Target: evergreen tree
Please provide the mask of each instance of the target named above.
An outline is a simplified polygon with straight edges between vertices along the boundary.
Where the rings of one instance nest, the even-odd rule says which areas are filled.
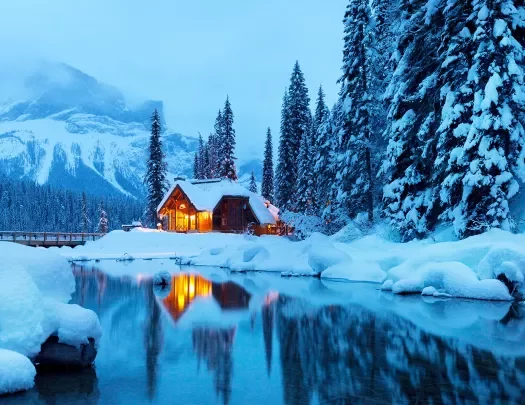
[[[311,139],[310,136],[303,136],[301,140],[300,150],[298,158],[298,180],[296,189],[297,191],[295,205],[295,211],[307,215],[314,215],[315,213],[314,205],[313,174],[313,160],[310,151],[310,143]]]
[[[205,148],[204,141],[201,134],[199,132],[199,145],[197,161],[197,179],[205,179],[206,177],[205,156]]]
[[[268,128],[267,133],[265,145],[263,167],[263,176],[261,190],[262,196],[270,202],[274,202],[274,180],[273,157],[273,147],[272,136],[270,128]]]
[[[197,152],[194,154],[193,171],[193,178],[198,180],[200,172],[199,161],[198,153]]]
[[[293,193],[293,188],[295,184],[291,176],[294,169],[294,161],[292,147],[290,140],[291,135],[289,121],[289,98],[288,91],[285,89],[281,111],[280,138],[278,152],[278,162],[275,181],[275,195],[277,204],[283,212],[291,202]]]
[[[157,208],[168,189],[167,177],[167,166],[162,148],[160,117],[156,108],[152,116],[151,134],[149,148],[149,156],[147,162],[147,170],[145,176],[144,181],[147,186],[148,195],[147,199],[146,222],[154,227],[158,221]]]
[[[524,49],[525,43],[524,29],[525,25],[523,1],[513,0],[473,0],[474,9],[470,19],[474,24],[472,41],[474,52],[469,76],[473,90],[474,100],[472,121],[464,147],[465,159],[469,164],[462,180],[463,186],[462,199],[456,211],[456,230],[460,238],[483,232],[494,227],[511,230],[514,225],[509,209],[510,199],[516,195],[519,189],[518,180],[525,180],[524,160],[525,156],[524,144],[525,140],[525,105],[523,68],[525,59]]]
[[[208,160],[208,164],[209,178],[214,178],[218,177],[217,173],[218,157],[218,148],[219,146],[217,140],[217,136],[211,133],[208,138],[207,146]]]
[[[224,160],[224,153],[223,149],[224,141],[224,123],[223,116],[221,110],[219,110],[218,114],[215,121],[214,128],[215,132],[214,139],[216,147],[216,162],[215,177],[222,177],[222,167]]]
[[[209,179],[213,178],[212,174],[212,170],[210,162],[210,153],[209,148],[210,150],[210,145],[207,141],[204,145],[203,150],[203,156],[204,154],[203,161],[203,172],[204,178]]]
[[[293,209],[293,202],[296,196],[296,191],[298,171],[298,159],[301,140],[303,136],[307,136],[311,131],[312,120],[309,108],[310,100],[308,94],[308,90],[305,84],[304,76],[301,70],[298,62],[296,62],[291,76],[289,89],[285,94],[281,116],[281,132],[279,150],[279,160],[277,169],[276,188],[278,204],[282,210]]]
[[[108,217],[103,205],[102,201],[100,204],[99,211],[99,219],[97,231],[98,233],[102,233],[104,234],[108,232]]]
[[[344,107],[344,120],[341,135],[340,156],[338,162],[336,177],[341,182],[335,202],[350,216],[363,210],[367,211],[369,221],[373,221],[373,178],[372,167],[371,144],[372,132],[370,114],[372,107],[372,100],[370,96],[369,81],[371,75],[369,51],[372,45],[373,34],[371,30],[371,11],[368,0],[350,0],[344,19],[345,44],[343,54],[343,75],[340,80],[341,86],[340,96]]]
[[[85,193],[86,192],[82,192],[81,205],[82,225],[82,232],[86,233],[89,232],[89,222],[90,224],[87,206],[87,197]]]
[[[317,178],[316,185],[314,190],[315,194],[314,203],[319,215],[322,215],[325,209],[330,203],[331,190],[334,183],[335,174],[333,168],[334,151],[336,146],[336,140],[332,130],[332,121],[329,109],[325,106],[326,109],[323,115],[323,120],[317,129],[316,138],[317,147],[315,151],[313,164],[315,177]]]
[[[249,191],[253,192],[254,193],[258,193],[258,189],[257,187],[256,180],[253,170],[251,173],[249,187]]]
[[[384,214],[389,218],[392,226],[400,231],[401,237],[406,240],[425,235],[435,224],[436,217],[432,197],[435,192],[432,176],[436,147],[435,133],[438,125],[439,103],[440,92],[437,86],[437,70],[441,63],[438,54],[441,33],[439,8],[427,9],[427,0],[402,0],[400,7],[406,11],[397,23],[400,27],[400,36],[397,43],[395,72],[387,89],[385,98],[389,104],[388,117],[388,125],[385,133],[388,143],[385,160],[381,170],[387,179],[383,194]]]
[[[318,95],[317,97],[315,113],[313,121],[314,126],[313,131],[314,137],[318,133],[318,129],[323,123],[327,114],[330,112],[325,102],[325,94],[321,85],[318,91]]]
[[[221,143],[222,141],[221,151],[222,157],[220,175],[223,177],[233,180],[237,180],[237,176],[235,164],[236,157],[234,156],[236,143],[235,136],[235,131],[233,127],[234,119],[233,112],[228,98],[227,97],[224,107],[222,118],[222,136]]]

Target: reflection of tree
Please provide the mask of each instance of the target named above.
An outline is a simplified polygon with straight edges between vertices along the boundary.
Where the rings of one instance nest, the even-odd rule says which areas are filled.
[[[521,404],[525,393],[525,358],[514,358],[510,356],[497,356],[490,352],[465,344],[454,338],[444,338],[427,333],[408,321],[395,315],[381,316],[357,306],[343,307],[331,306],[315,309],[305,309],[302,301],[281,296],[277,304],[276,312],[283,379],[284,403],[289,404],[308,404],[314,396],[321,403],[345,404],[402,403],[462,404],[473,403],[500,403]]]
[[[233,368],[232,349],[235,332],[235,328],[223,329],[214,329],[202,327],[194,329],[192,335],[193,345],[199,364],[202,360],[206,361],[207,368],[214,373],[214,382],[217,395],[222,398],[224,404],[228,404],[231,397],[232,374]]]
[[[147,383],[148,395],[151,400],[155,395],[157,376],[157,363],[161,345],[162,335],[161,324],[160,319],[161,315],[161,311],[157,303],[153,290],[153,285],[150,281],[146,286],[145,293],[146,291],[147,312],[146,323],[144,331],[145,333],[145,339],[144,339],[146,354],[146,365]]]
[[[272,355],[273,335],[274,313],[274,304],[268,304],[263,307],[262,312],[263,333],[266,359],[268,376],[270,376],[271,372]]]

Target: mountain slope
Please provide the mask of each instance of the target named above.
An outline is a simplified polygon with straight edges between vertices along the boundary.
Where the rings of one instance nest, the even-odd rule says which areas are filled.
[[[29,100],[18,100],[14,97],[0,105],[0,170],[13,178],[22,178],[75,190],[88,190],[92,193],[122,193],[139,197],[144,194],[143,180],[149,135],[149,122],[151,114],[156,107],[162,116],[163,104],[158,101],[147,101],[134,108],[127,107],[123,96],[118,90],[99,82],[95,79],[67,65],[45,63],[24,80],[24,94],[30,94]],[[191,175],[192,157],[197,147],[197,140],[166,130],[163,137],[170,178],[175,174]]]

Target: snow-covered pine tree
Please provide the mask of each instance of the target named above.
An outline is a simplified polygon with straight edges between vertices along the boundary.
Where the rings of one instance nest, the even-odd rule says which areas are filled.
[[[237,176],[235,164],[236,157],[235,156],[235,147],[236,143],[235,136],[235,131],[233,127],[234,117],[228,97],[227,98],[224,107],[222,118],[223,124],[222,128],[223,130],[221,152],[222,150],[221,178],[222,176],[231,180],[237,180]]]
[[[288,208],[289,201],[291,201],[293,193],[293,188],[295,185],[291,176],[294,169],[294,161],[291,142],[290,141],[289,116],[289,97],[288,92],[286,89],[283,98],[281,112],[280,135],[278,153],[278,162],[275,177],[275,195],[277,204],[282,211]]]
[[[274,180],[273,157],[273,146],[271,130],[272,129],[268,128],[267,133],[264,152],[263,171],[263,177],[262,181],[261,192],[262,196],[271,202],[275,202],[274,199]]]
[[[158,219],[157,212],[157,208],[164,196],[168,188],[167,177],[167,166],[162,148],[160,117],[156,108],[152,117],[151,133],[149,147],[149,156],[147,162],[147,168],[144,181],[147,187],[147,194],[146,223],[155,227]]]
[[[193,170],[193,178],[198,180],[200,171],[199,162],[198,152],[197,151],[194,155]]]
[[[257,187],[255,175],[253,171],[254,170],[252,170],[250,178],[249,187],[249,191],[253,192],[254,193],[258,193],[258,189]]]
[[[216,173],[217,173],[217,160],[218,158],[217,154],[217,150],[218,146],[216,140],[216,135],[210,134],[208,138],[207,144],[208,164],[208,170],[209,178],[214,178],[218,177]]]
[[[99,219],[97,231],[98,233],[102,233],[104,234],[108,232],[108,217],[105,209],[104,208],[102,201],[100,204],[99,211]]]
[[[212,175],[212,170],[210,162],[210,144],[207,142],[205,142],[203,148],[203,170],[202,168],[204,179],[209,179],[213,178]]]
[[[282,210],[293,209],[293,202],[296,196],[296,190],[298,170],[298,158],[301,140],[304,135],[308,135],[311,130],[311,113],[309,107],[310,100],[302,71],[298,62],[296,62],[292,73],[288,90],[285,94],[281,116],[281,130],[279,150],[279,159],[276,178],[276,189],[278,204]]]
[[[455,212],[455,228],[460,238],[483,232],[494,227],[511,230],[514,224],[509,209],[510,200],[519,190],[518,179],[525,181],[525,130],[525,89],[523,76],[525,36],[525,10],[523,1],[513,0],[473,0],[474,10],[469,20],[474,24],[473,43],[475,51],[469,77],[472,83],[474,98],[472,124],[468,133],[464,149],[465,159],[469,164],[463,180],[462,200]]]
[[[323,119],[317,129],[316,136],[316,141],[317,147],[315,152],[313,166],[316,179],[316,185],[314,190],[315,194],[315,206],[318,215],[322,216],[323,212],[330,202],[331,194],[331,190],[334,183],[335,176],[333,166],[334,150],[336,146],[336,141],[332,129],[332,121],[329,109],[325,106],[326,109],[323,115]]]
[[[218,114],[215,121],[214,128],[215,132],[214,139],[216,147],[216,162],[215,177],[222,177],[222,168],[224,160],[224,154],[223,150],[224,140],[224,123],[223,116],[221,110],[219,110]]]
[[[325,120],[325,116],[330,112],[325,102],[325,94],[321,84],[320,85],[317,96],[315,113],[313,119],[314,130],[313,133],[316,138],[316,136],[319,128]]]
[[[429,8],[427,0],[401,0],[400,8],[403,12],[402,16],[397,22],[399,37],[394,55],[396,62],[395,70],[384,97],[388,103],[388,122],[385,134],[388,143],[386,156],[381,169],[387,183],[383,189],[383,212],[390,220],[391,225],[398,229],[403,240],[407,240],[425,235],[435,225],[434,221],[436,217],[433,211],[436,207],[432,203],[435,191],[432,176],[436,145],[435,133],[439,122],[439,110],[440,90],[437,86],[438,72],[441,62],[438,53],[442,31],[440,23],[441,2]]]
[[[306,215],[311,216],[315,214],[314,202],[313,177],[313,161],[311,153],[311,138],[308,133],[301,138],[300,150],[298,158],[298,178],[296,188],[296,200],[294,203],[294,211]]]
[[[371,125],[370,113],[373,103],[369,87],[369,82],[371,75],[371,62],[369,51],[372,46],[373,40],[371,9],[368,0],[350,0],[344,19],[344,28],[343,75],[340,79],[341,87],[340,94],[344,111],[344,119],[341,136],[341,142],[336,177],[341,183],[335,202],[350,216],[362,211],[367,210],[369,221],[373,221],[373,179],[371,155],[371,142],[373,133]]]
[[[206,177],[205,156],[205,146],[203,138],[201,134],[199,132],[199,148],[197,153],[198,155],[198,163],[197,178],[200,179],[205,179]]]
[[[468,169],[469,164],[464,153],[465,142],[472,123],[472,111],[474,98],[472,84],[469,79],[469,74],[472,63],[473,48],[472,35],[468,19],[472,12],[472,2],[454,1],[448,3],[443,9],[443,29],[440,41],[439,55],[441,62],[439,73],[440,102],[441,106],[439,127],[436,132],[437,141],[436,154],[433,171],[433,183],[438,187],[433,196],[433,212],[446,222],[454,221],[456,209],[461,202],[463,191],[463,175]]]
[[[89,222],[90,224],[87,203],[87,197],[84,191],[82,192],[81,205],[82,225],[82,232],[86,233],[89,232]]]

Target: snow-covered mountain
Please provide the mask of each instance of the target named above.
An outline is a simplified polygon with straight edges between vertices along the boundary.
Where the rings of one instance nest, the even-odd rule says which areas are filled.
[[[142,180],[145,169],[150,117],[156,107],[162,116],[163,106],[161,101],[146,101],[135,107],[128,106],[122,93],[113,87],[100,83],[94,78],[68,65],[52,63],[43,63],[23,78],[23,91],[18,91],[23,97],[11,95],[9,99],[0,103],[0,171],[14,178],[24,178],[34,180],[41,184],[49,184],[76,190],[85,190],[96,194],[121,193],[138,196],[144,193]],[[191,175],[194,151],[198,148],[196,139],[166,130],[163,136],[170,177],[176,174]]]

